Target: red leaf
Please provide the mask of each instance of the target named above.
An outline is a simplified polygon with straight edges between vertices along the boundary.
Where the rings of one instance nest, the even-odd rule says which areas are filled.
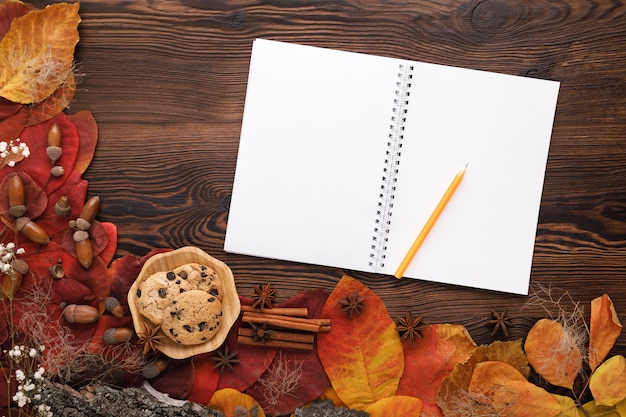
[[[107,266],[112,260],[114,256],[117,249],[117,229],[114,223],[106,222],[99,222],[103,229],[106,233],[106,241],[107,243],[105,247],[103,247],[97,255],[101,258]]]
[[[67,276],[78,281],[90,289],[98,300],[103,300],[110,295],[110,284],[107,275],[107,267],[99,257],[95,257],[92,264],[88,270],[82,267],[78,261],[73,262],[67,270]]]
[[[57,189],[63,185],[67,178],[67,175],[73,171],[76,161],[79,145],[79,140],[76,128],[64,113],[60,113],[54,118],[48,121],[32,126],[24,128],[20,135],[21,142],[26,143],[30,151],[30,156],[19,162],[19,166],[20,170],[29,174],[47,194],[51,194]],[[52,164],[46,152],[48,129],[56,122],[61,130],[62,140],[62,156],[56,161],[55,165],[62,166],[65,170],[66,174],[59,177],[53,177],[50,172]],[[5,167],[0,172],[0,176],[6,175],[11,168]]]
[[[21,134],[24,129],[28,115],[28,108],[22,105],[17,111],[6,117],[0,120],[0,136],[4,141],[8,141],[16,139]],[[5,174],[0,170],[0,175]]]
[[[110,295],[117,298],[123,306],[128,306],[127,297],[128,292],[141,270],[141,267],[139,261],[136,257],[130,255],[126,255],[112,262],[108,270],[108,278],[110,282]]]
[[[65,277],[61,279],[55,279],[52,284],[54,295],[51,302],[58,303],[65,302],[68,304],[84,303],[86,301],[92,301],[95,296],[89,288],[74,279]]]
[[[164,371],[151,381],[151,385],[159,391],[168,394],[173,398],[184,399],[189,395],[192,390],[195,378],[195,371],[190,358],[179,360],[170,359],[168,366]]]
[[[98,139],[98,128],[95,120],[89,111],[81,111],[67,117],[75,124],[79,134],[80,142],[80,146],[75,168],[79,172],[84,173],[91,161],[95,152],[96,146]]]
[[[30,9],[24,4],[20,2],[6,2],[1,4],[0,5],[0,40],[9,30],[12,22],[15,18],[20,17],[30,12]]]
[[[10,101],[0,96],[0,121],[18,112],[24,105]]]
[[[109,243],[109,230],[117,230],[108,226],[106,227],[95,219],[88,231],[91,240],[93,253],[96,256],[100,255],[102,251],[106,248]],[[63,234],[61,242],[63,249],[73,256],[76,256],[76,243],[73,238],[75,231],[68,228]],[[114,235],[116,244],[116,233]],[[107,253],[107,258],[111,254]]]
[[[191,390],[187,398],[187,400],[206,405],[210,402],[211,398],[216,390],[220,377],[220,373],[214,366],[214,361],[210,358],[215,354],[213,353],[197,355],[191,360],[195,371],[195,379]]]

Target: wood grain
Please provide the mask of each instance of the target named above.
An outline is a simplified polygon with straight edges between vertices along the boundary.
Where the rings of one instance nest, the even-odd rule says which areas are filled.
[[[606,292],[612,297],[619,315],[626,321],[626,20],[626,6],[620,1],[556,0],[407,0],[281,1],[239,0],[233,1],[169,0],[110,1],[82,0],[77,66],[84,75],[70,112],[89,109],[99,123],[100,135],[96,156],[86,175],[90,194],[102,196],[100,219],[116,223],[119,233],[118,254],[143,255],[155,247],[197,246],[231,266],[241,295],[251,295],[254,284],[271,282],[283,300],[307,288],[332,289],[344,271],[360,279],[382,297],[394,318],[409,310],[431,323],[451,322],[465,325],[478,344],[493,341],[488,323],[491,310],[507,311],[515,323],[508,338],[522,338],[536,318],[545,315],[541,307],[522,308],[530,298],[411,280],[398,280],[385,276],[227,254],[222,250],[233,180],[252,40],[258,37],[561,81],[561,88],[545,180],[532,273],[532,282],[561,288],[587,308],[590,300]],[[615,351],[626,355],[626,332],[619,339]],[[280,194],[277,190],[276,207],[280,210]],[[48,2],[34,1],[41,8]]]

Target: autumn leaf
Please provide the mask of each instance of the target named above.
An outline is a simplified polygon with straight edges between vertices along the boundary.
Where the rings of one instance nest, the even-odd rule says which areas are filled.
[[[506,415],[510,417],[554,417],[561,413],[561,406],[558,400],[545,390],[531,383],[516,369],[505,363],[497,361],[486,361],[476,365],[473,372],[468,391],[476,401],[492,405],[499,415]]]
[[[552,394],[553,396],[558,402],[561,408],[561,410],[557,417],[585,417],[581,410],[579,408],[576,403],[572,398],[565,396],[554,394]]]
[[[0,5],[0,38],[4,37],[9,30],[12,22],[15,18],[22,16],[30,12],[30,10],[24,3],[15,1],[17,2],[5,2]]]
[[[190,392],[186,399],[201,404],[208,404],[217,388],[220,374],[218,370],[214,366],[214,362],[210,357],[216,354],[214,353],[195,355],[192,359],[192,365],[194,368],[194,372],[195,378]]]
[[[593,395],[596,404],[600,405],[613,406],[626,398],[626,358],[621,355],[617,355],[610,358],[598,367],[593,373],[590,378],[589,387]]]
[[[80,142],[77,159],[74,169],[82,173],[84,173],[90,164],[95,152],[96,146],[98,139],[98,129],[97,124],[91,112],[84,110],[68,116],[69,120],[76,126]]]
[[[418,339],[413,343],[407,341],[403,342],[405,369],[398,388],[397,395],[406,395],[420,398],[424,403],[424,408],[429,410],[432,415],[442,415],[436,403],[438,390],[442,381],[454,368],[455,364],[465,362],[470,356],[476,345],[467,331],[463,326],[447,324],[435,324],[422,329],[422,338]]]
[[[370,417],[394,417],[398,416],[407,417],[419,417],[422,413],[422,401],[416,397],[396,395],[390,397],[384,398],[377,401],[372,405],[368,406],[366,410]]]
[[[181,399],[185,399],[192,391],[195,379],[195,372],[190,358],[186,358],[181,360],[170,359],[167,368],[163,371],[155,378],[150,381],[150,384],[159,391],[165,393],[174,398]]]
[[[0,121],[0,137],[6,142],[13,140],[19,137],[24,128],[29,115],[29,111],[27,107],[22,105],[19,105],[14,112],[1,120]],[[0,161],[0,164],[7,165],[9,161],[7,157]]]
[[[72,69],[74,50],[79,38],[78,29],[80,18],[78,14],[79,3],[71,4],[60,3],[49,5],[45,9],[33,11],[14,20],[9,31],[0,42],[0,96],[18,103],[28,104],[40,102],[52,94],[67,78]]]
[[[67,78],[56,90],[56,91],[42,101],[30,106],[30,110],[26,126],[30,126],[44,122],[54,117],[67,108],[68,108],[75,95],[76,89],[76,81],[75,76],[71,71]]]
[[[612,301],[607,294],[605,294],[591,301],[590,329],[589,354],[588,358],[590,367],[592,371],[604,360],[614,345],[621,332],[622,328]]]
[[[443,410],[445,417],[466,417],[471,409],[475,415],[488,415],[493,412],[493,407],[475,401],[468,391],[474,369],[477,364],[486,361],[498,361],[506,363],[518,370],[527,379],[531,371],[521,346],[521,340],[505,342],[497,341],[489,345],[482,345],[476,348],[465,363],[458,363],[450,374],[444,378],[438,393],[437,404]]]
[[[524,348],[530,363],[537,372],[551,384],[571,389],[576,378],[582,367],[582,356],[579,348],[574,344],[574,339],[560,323],[547,319],[541,319],[532,327],[527,336]]]
[[[626,405],[626,402],[624,401],[620,403],[616,406],[611,407],[603,405],[599,405],[594,402],[596,401],[592,401],[583,405],[585,412],[580,414],[579,417],[595,416],[610,417],[621,417],[626,416],[625,412],[626,408],[619,409],[619,405],[622,404]]]
[[[208,406],[209,407],[222,412],[226,417],[245,416],[253,415],[253,411],[257,417],[265,417],[264,411],[252,397],[246,394],[231,388],[225,388],[215,392]]]
[[[404,367],[402,345],[394,322],[389,316],[385,305],[377,295],[357,280],[345,275],[338,283],[326,302],[321,317],[330,318],[332,327],[331,332],[318,334],[318,354],[334,389],[345,404],[352,408],[361,410],[380,399],[395,395]],[[339,301],[354,293],[363,298],[359,314],[354,314],[350,320],[341,308]]]

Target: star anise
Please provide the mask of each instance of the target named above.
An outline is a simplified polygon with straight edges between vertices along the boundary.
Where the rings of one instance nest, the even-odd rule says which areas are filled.
[[[422,321],[422,316],[413,317],[410,312],[407,312],[404,318],[398,318],[398,321],[396,325],[396,328],[399,333],[401,337],[401,341],[404,341],[408,339],[411,343],[415,342],[416,338],[423,338],[422,332],[421,332],[425,325]]]
[[[269,284],[259,285],[255,286],[254,291],[255,292],[252,296],[253,300],[253,307],[258,308],[262,310],[265,308],[272,308],[272,303],[275,302],[275,290],[270,287],[272,286],[268,283]]]
[[[489,321],[489,324],[493,326],[493,330],[491,334],[492,338],[500,329],[507,338],[509,335],[508,330],[508,326],[510,326],[510,318],[506,316],[506,310],[501,313],[492,310],[491,314],[492,314],[493,319]]]
[[[238,352],[235,351],[230,353],[227,345],[223,350],[217,352],[217,355],[212,357],[215,362],[214,367],[219,369],[220,375],[227,368],[233,369],[235,364],[239,363],[239,359],[236,358]]]
[[[143,331],[138,334],[138,343],[144,345],[143,352],[145,356],[151,351],[156,351],[158,346],[164,345],[162,340],[164,336],[161,334],[159,334],[160,330],[160,326],[156,326],[155,328],[152,328],[145,323],[143,323]]]
[[[341,306],[340,310],[347,312],[348,319],[352,319],[353,314],[359,315],[364,306],[363,303],[366,297],[359,295],[358,291],[354,291],[340,299],[338,302]]]
[[[253,340],[258,341],[265,342],[269,340],[274,332],[273,330],[267,329],[268,323],[265,321],[262,325],[251,323],[250,324],[253,330]]]

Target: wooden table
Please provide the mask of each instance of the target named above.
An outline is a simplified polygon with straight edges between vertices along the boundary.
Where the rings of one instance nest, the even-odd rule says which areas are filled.
[[[626,6],[616,1],[421,0],[254,1],[250,0],[217,1],[183,0],[154,1],[82,0],[77,66],[84,75],[69,113],[89,109],[98,121],[100,137],[95,158],[86,174],[90,195],[101,195],[100,220],[116,223],[119,234],[118,254],[145,255],[151,248],[196,245],[231,266],[241,295],[251,295],[255,284],[271,282],[281,301],[309,287],[332,290],[344,271],[361,280],[383,299],[394,319],[409,310],[431,324],[448,322],[465,325],[477,343],[491,343],[491,311],[505,311],[513,320],[508,339],[523,338],[536,319],[546,315],[540,307],[522,308],[530,297],[519,296],[364,273],[229,254],[222,251],[238,147],[252,39],[258,37],[560,81],[561,86],[546,174],[531,278],[533,283],[563,289],[589,313],[589,301],[606,292],[612,297],[622,322],[626,322]],[[622,333],[614,352],[626,354],[626,332]],[[49,2],[33,1],[38,8]],[[280,210],[280,190],[275,203]]]

